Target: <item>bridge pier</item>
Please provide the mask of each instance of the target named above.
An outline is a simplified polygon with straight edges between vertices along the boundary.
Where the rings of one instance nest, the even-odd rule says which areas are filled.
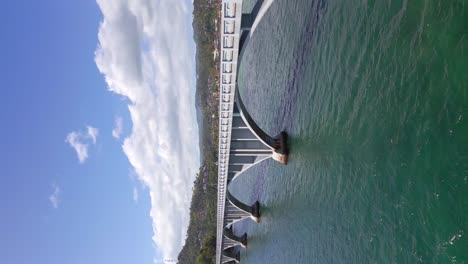
[[[260,204],[257,200],[253,205],[249,206],[243,203],[236,198],[231,194],[229,190],[226,190],[226,195],[227,199],[233,206],[246,213],[256,222],[260,222]]]
[[[240,251],[236,250],[237,249],[232,247],[224,250],[223,249],[223,254],[226,258],[226,262],[223,263],[225,263],[229,261],[235,261],[236,263],[240,263]]]
[[[256,152],[257,155],[263,152],[268,152],[273,159],[284,165],[288,164],[288,156],[289,152],[288,145],[288,134],[284,131],[275,137],[274,138],[270,136],[257,125],[248,112],[240,95],[239,88],[237,88],[235,93],[235,104],[234,113],[238,113],[244,122],[245,124],[236,119],[236,123],[239,128],[232,131],[232,140],[243,140],[241,144],[236,141],[233,142],[231,149],[231,153],[234,151],[249,151]],[[249,146],[244,149],[236,149],[232,147],[240,147],[242,146]],[[257,147],[259,149],[253,149],[253,146]],[[242,130],[240,129],[242,124]],[[263,150],[261,148],[263,144]]]
[[[284,131],[279,134],[279,135],[275,137],[275,149],[273,153],[272,158],[282,164],[287,165],[289,151],[287,143],[288,136],[286,132]]]
[[[232,246],[239,245],[245,248],[247,247],[248,240],[247,242],[247,233],[245,233],[241,236],[238,236],[234,235],[233,228],[233,227],[231,224],[230,226],[224,229],[224,236],[233,241]]]

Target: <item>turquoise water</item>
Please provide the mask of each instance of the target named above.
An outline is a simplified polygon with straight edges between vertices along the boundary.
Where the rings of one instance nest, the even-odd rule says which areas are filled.
[[[248,231],[250,247],[241,254],[241,263],[468,263],[468,1],[365,1],[359,0],[335,1],[277,0],[261,22],[248,46],[239,76],[242,97],[252,116],[264,130],[273,135],[285,129],[290,135],[290,164],[284,166],[269,160],[252,169],[232,185],[233,193],[246,202],[260,201],[263,206],[262,222],[258,224],[246,221],[235,227],[238,232]]]

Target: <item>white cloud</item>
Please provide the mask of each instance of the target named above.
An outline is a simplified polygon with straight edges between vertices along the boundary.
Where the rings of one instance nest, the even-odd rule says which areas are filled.
[[[99,135],[99,131],[98,129],[91,126],[87,126],[87,129],[88,137],[92,139],[94,145],[95,144],[96,144],[98,133]]]
[[[192,184],[199,165],[198,126],[196,121],[195,106],[195,48],[192,29],[192,0],[166,1],[142,0],[97,0],[104,17],[98,32],[99,44],[95,53],[95,59],[98,69],[105,77],[109,90],[129,99],[128,107],[133,125],[131,135],[124,140],[123,150],[139,179],[148,187],[152,206],[150,213],[153,224],[153,241],[166,260],[176,258],[184,243],[189,220],[189,212]]]
[[[52,187],[53,191],[51,195],[49,196],[49,200],[53,208],[57,209],[61,200],[60,199],[61,191],[60,187],[56,184],[55,183],[51,185],[53,186]]]
[[[138,201],[138,194],[139,196],[138,189],[135,187],[134,186],[133,193],[133,199],[136,204]]]
[[[84,163],[85,161],[88,157],[88,144],[82,143],[80,140],[80,133],[74,131],[70,133],[67,136],[65,141],[70,144],[70,145],[76,152],[80,163]]]
[[[88,156],[89,143],[97,144],[96,143],[99,132],[97,128],[91,126],[87,126],[87,132],[82,134],[82,131],[73,131],[68,134],[65,140],[76,152],[80,163],[84,163],[87,160]]]
[[[116,117],[115,120],[115,125],[113,130],[112,131],[112,136],[117,139],[119,139],[121,135],[123,128],[123,119],[120,117]]]

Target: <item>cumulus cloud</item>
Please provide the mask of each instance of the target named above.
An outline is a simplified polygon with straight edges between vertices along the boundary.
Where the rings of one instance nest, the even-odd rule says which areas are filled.
[[[121,135],[123,128],[123,119],[121,117],[117,117],[115,118],[115,122],[114,129],[112,131],[112,136],[117,139],[119,139]]]
[[[65,140],[76,152],[80,163],[84,163],[88,157],[88,144],[81,142],[80,139],[81,137],[79,132],[77,132],[73,131],[67,135],[66,140]]]
[[[49,200],[53,208],[57,209],[59,205],[60,201],[61,190],[59,186],[58,185],[54,183],[52,186],[53,191],[51,195],[49,196]]]
[[[88,137],[92,139],[94,145],[96,143],[97,137],[99,133],[99,130],[98,129],[91,126],[87,126],[87,129]]]
[[[84,163],[88,157],[88,153],[89,143],[97,144],[96,143],[99,132],[98,129],[91,126],[87,126],[87,132],[83,133],[80,131],[73,131],[68,134],[65,140],[76,152],[80,163]]]
[[[98,0],[97,2],[103,14],[103,20],[100,25],[98,36],[99,43],[95,55],[95,61],[99,70],[104,76],[109,90],[128,99],[128,108],[133,126],[130,134],[123,142],[123,150],[138,177],[148,188],[152,207],[150,211],[153,227],[153,242],[166,260],[176,258],[184,242],[189,221],[189,210],[193,180],[199,166],[198,127],[195,111],[195,48],[192,29],[192,0],[166,1],[142,0]]]

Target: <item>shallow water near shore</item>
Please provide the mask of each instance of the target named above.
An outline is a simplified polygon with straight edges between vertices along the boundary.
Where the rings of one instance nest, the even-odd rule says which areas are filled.
[[[286,167],[270,160],[253,167],[231,185],[232,192],[248,204],[258,199],[263,206],[261,224],[247,220],[235,226],[236,232],[248,232],[249,248],[241,254],[241,263],[468,263],[468,1],[343,1],[277,0],[264,16],[247,48],[239,74],[241,96],[251,115],[261,128],[274,136],[284,129],[290,136],[290,162]]]

